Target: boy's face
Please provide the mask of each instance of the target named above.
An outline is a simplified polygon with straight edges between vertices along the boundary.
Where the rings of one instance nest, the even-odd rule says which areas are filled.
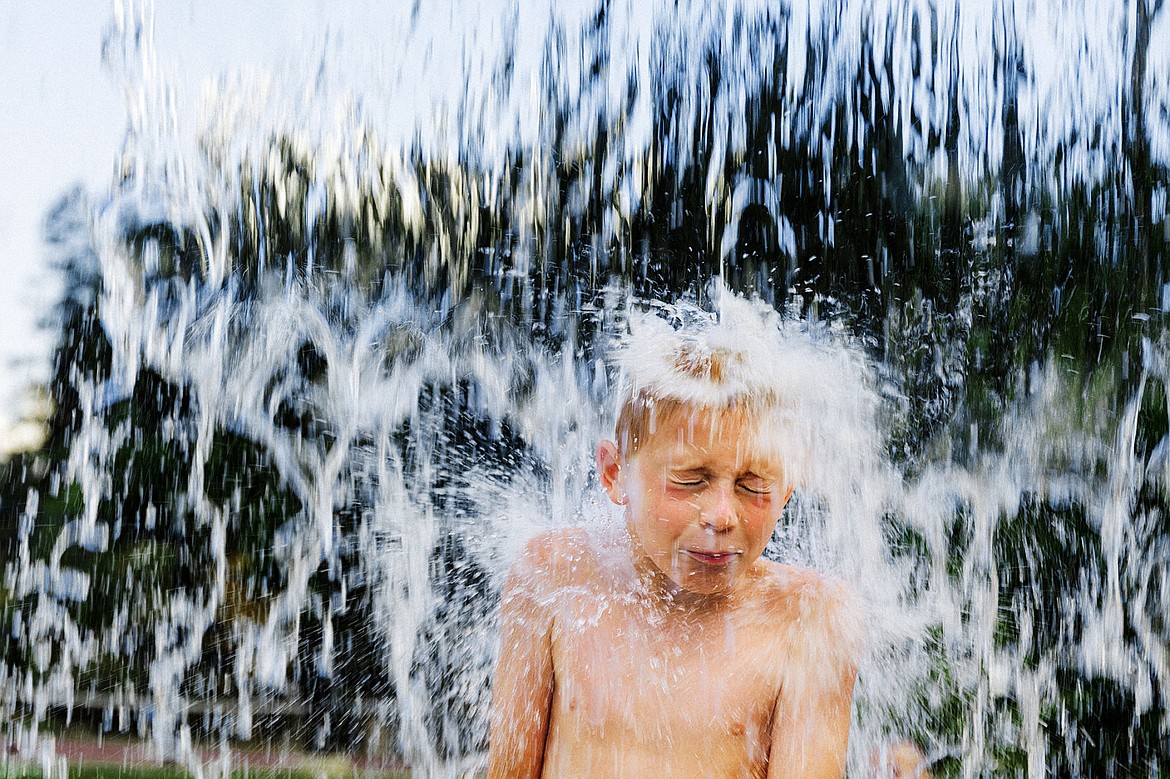
[[[660,421],[633,457],[623,458],[612,442],[604,442],[598,449],[599,476],[613,501],[626,506],[627,521],[638,552],[683,590],[704,594],[730,593],[739,575],[750,568],[764,550],[792,490],[783,480],[783,465],[773,456],[761,454],[752,417],[743,413],[700,410],[678,413]]]

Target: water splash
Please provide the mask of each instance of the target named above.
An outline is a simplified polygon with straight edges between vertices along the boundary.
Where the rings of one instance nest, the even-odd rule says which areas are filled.
[[[197,98],[182,92],[156,41],[153,3],[116,2],[105,57],[126,88],[129,129],[113,196],[91,215],[101,279],[89,354],[78,356],[65,377],[75,400],[64,464],[25,498],[5,576],[18,659],[2,668],[11,739],[31,750],[55,707],[105,709],[109,721],[137,719],[158,754],[205,773],[200,739],[261,738],[267,720],[302,718],[314,746],[364,745],[401,754],[420,776],[473,771],[481,757],[498,579],[525,539],[541,527],[604,521],[588,467],[593,443],[608,431],[606,344],[624,327],[629,295],[700,290],[712,274],[780,305],[792,327],[816,330],[846,362],[867,348],[885,360],[838,386],[836,430],[850,456],[821,459],[770,553],[827,569],[856,583],[873,611],[874,649],[860,680],[850,767],[861,772],[873,747],[907,736],[921,740],[942,771],[972,776],[1003,769],[1039,776],[1054,764],[1084,771],[1095,705],[1132,713],[1129,734],[1166,736],[1157,714],[1167,697],[1166,421],[1167,344],[1151,325],[1136,358],[1123,349],[1095,371],[1051,345],[1018,362],[987,416],[965,415],[981,365],[995,360],[979,329],[1028,270],[1014,260],[1048,251],[1075,215],[1047,205],[1085,187],[1147,205],[1147,245],[1165,216],[1165,179],[1145,175],[1170,163],[1164,112],[1167,14],[1149,5],[1099,3],[1096,16],[1066,13],[1058,3],[630,4],[464,5],[390,12],[384,46],[361,46],[360,12],[319,41],[320,57],[273,72],[226,72]],[[938,256],[972,258],[948,288],[918,268],[936,261],[881,235],[871,245],[845,234],[847,211],[922,212],[921,226],[942,234]],[[1108,262],[1124,261],[1121,236],[1104,217],[1088,240]],[[817,257],[860,247],[839,275],[859,282],[852,298]],[[869,306],[884,325],[880,347],[844,333],[864,330]],[[952,215],[974,211],[986,220],[949,236]],[[1052,319],[1078,290],[1057,278]],[[1069,71],[1098,86],[1069,93],[1060,85]],[[870,301],[901,278],[917,292]],[[873,191],[841,171],[857,170],[881,181]],[[1148,291],[1137,292],[1133,311],[1149,320]]]

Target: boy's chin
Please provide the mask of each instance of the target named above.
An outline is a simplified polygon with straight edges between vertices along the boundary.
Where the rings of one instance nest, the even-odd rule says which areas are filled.
[[[658,587],[664,587],[666,591],[683,592],[698,595],[725,595],[733,591],[739,575],[742,571],[742,563],[736,561],[720,567],[704,565],[698,562],[686,560],[684,556],[678,555],[665,559],[643,555],[635,558],[635,568],[650,576],[650,581],[656,581]]]
[[[716,572],[703,570],[688,570],[684,569],[667,574],[672,583],[681,590],[698,595],[727,595],[734,589],[737,577],[737,571],[729,570]]]

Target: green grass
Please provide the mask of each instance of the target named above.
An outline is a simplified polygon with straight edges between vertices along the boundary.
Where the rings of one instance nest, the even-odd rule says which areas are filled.
[[[85,765],[72,765],[68,768],[67,779],[188,779],[192,775],[182,768],[162,766],[128,766],[89,764]],[[317,769],[253,769],[233,771],[231,776],[240,779],[310,779],[352,777],[376,777],[380,779],[409,779],[409,774],[396,772],[386,774],[358,772],[354,770],[323,766]],[[0,779],[41,779],[43,773],[39,767],[10,765],[0,766]]]

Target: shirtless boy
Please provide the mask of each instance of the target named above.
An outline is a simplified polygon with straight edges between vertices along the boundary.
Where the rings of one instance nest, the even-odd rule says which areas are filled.
[[[777,352],[759,349],[768,332],[744,333],[713,322],[675,330],[659,322],[653,334],[633,339],[624,356],[626,391],[613,439],[597,447],[598,476],[607,495],[624,510],[625,526],[608,536],[578,528],[546,534],[531,541],[508,577],[503,595],[501,648],[493,688],[488,777],[841,777],[844,771],[854,680],[862,630],[853,596],[846,587],[809,570],[775,563],[761,557],[798,477],[789,466],[786,399],[772,381]]]

